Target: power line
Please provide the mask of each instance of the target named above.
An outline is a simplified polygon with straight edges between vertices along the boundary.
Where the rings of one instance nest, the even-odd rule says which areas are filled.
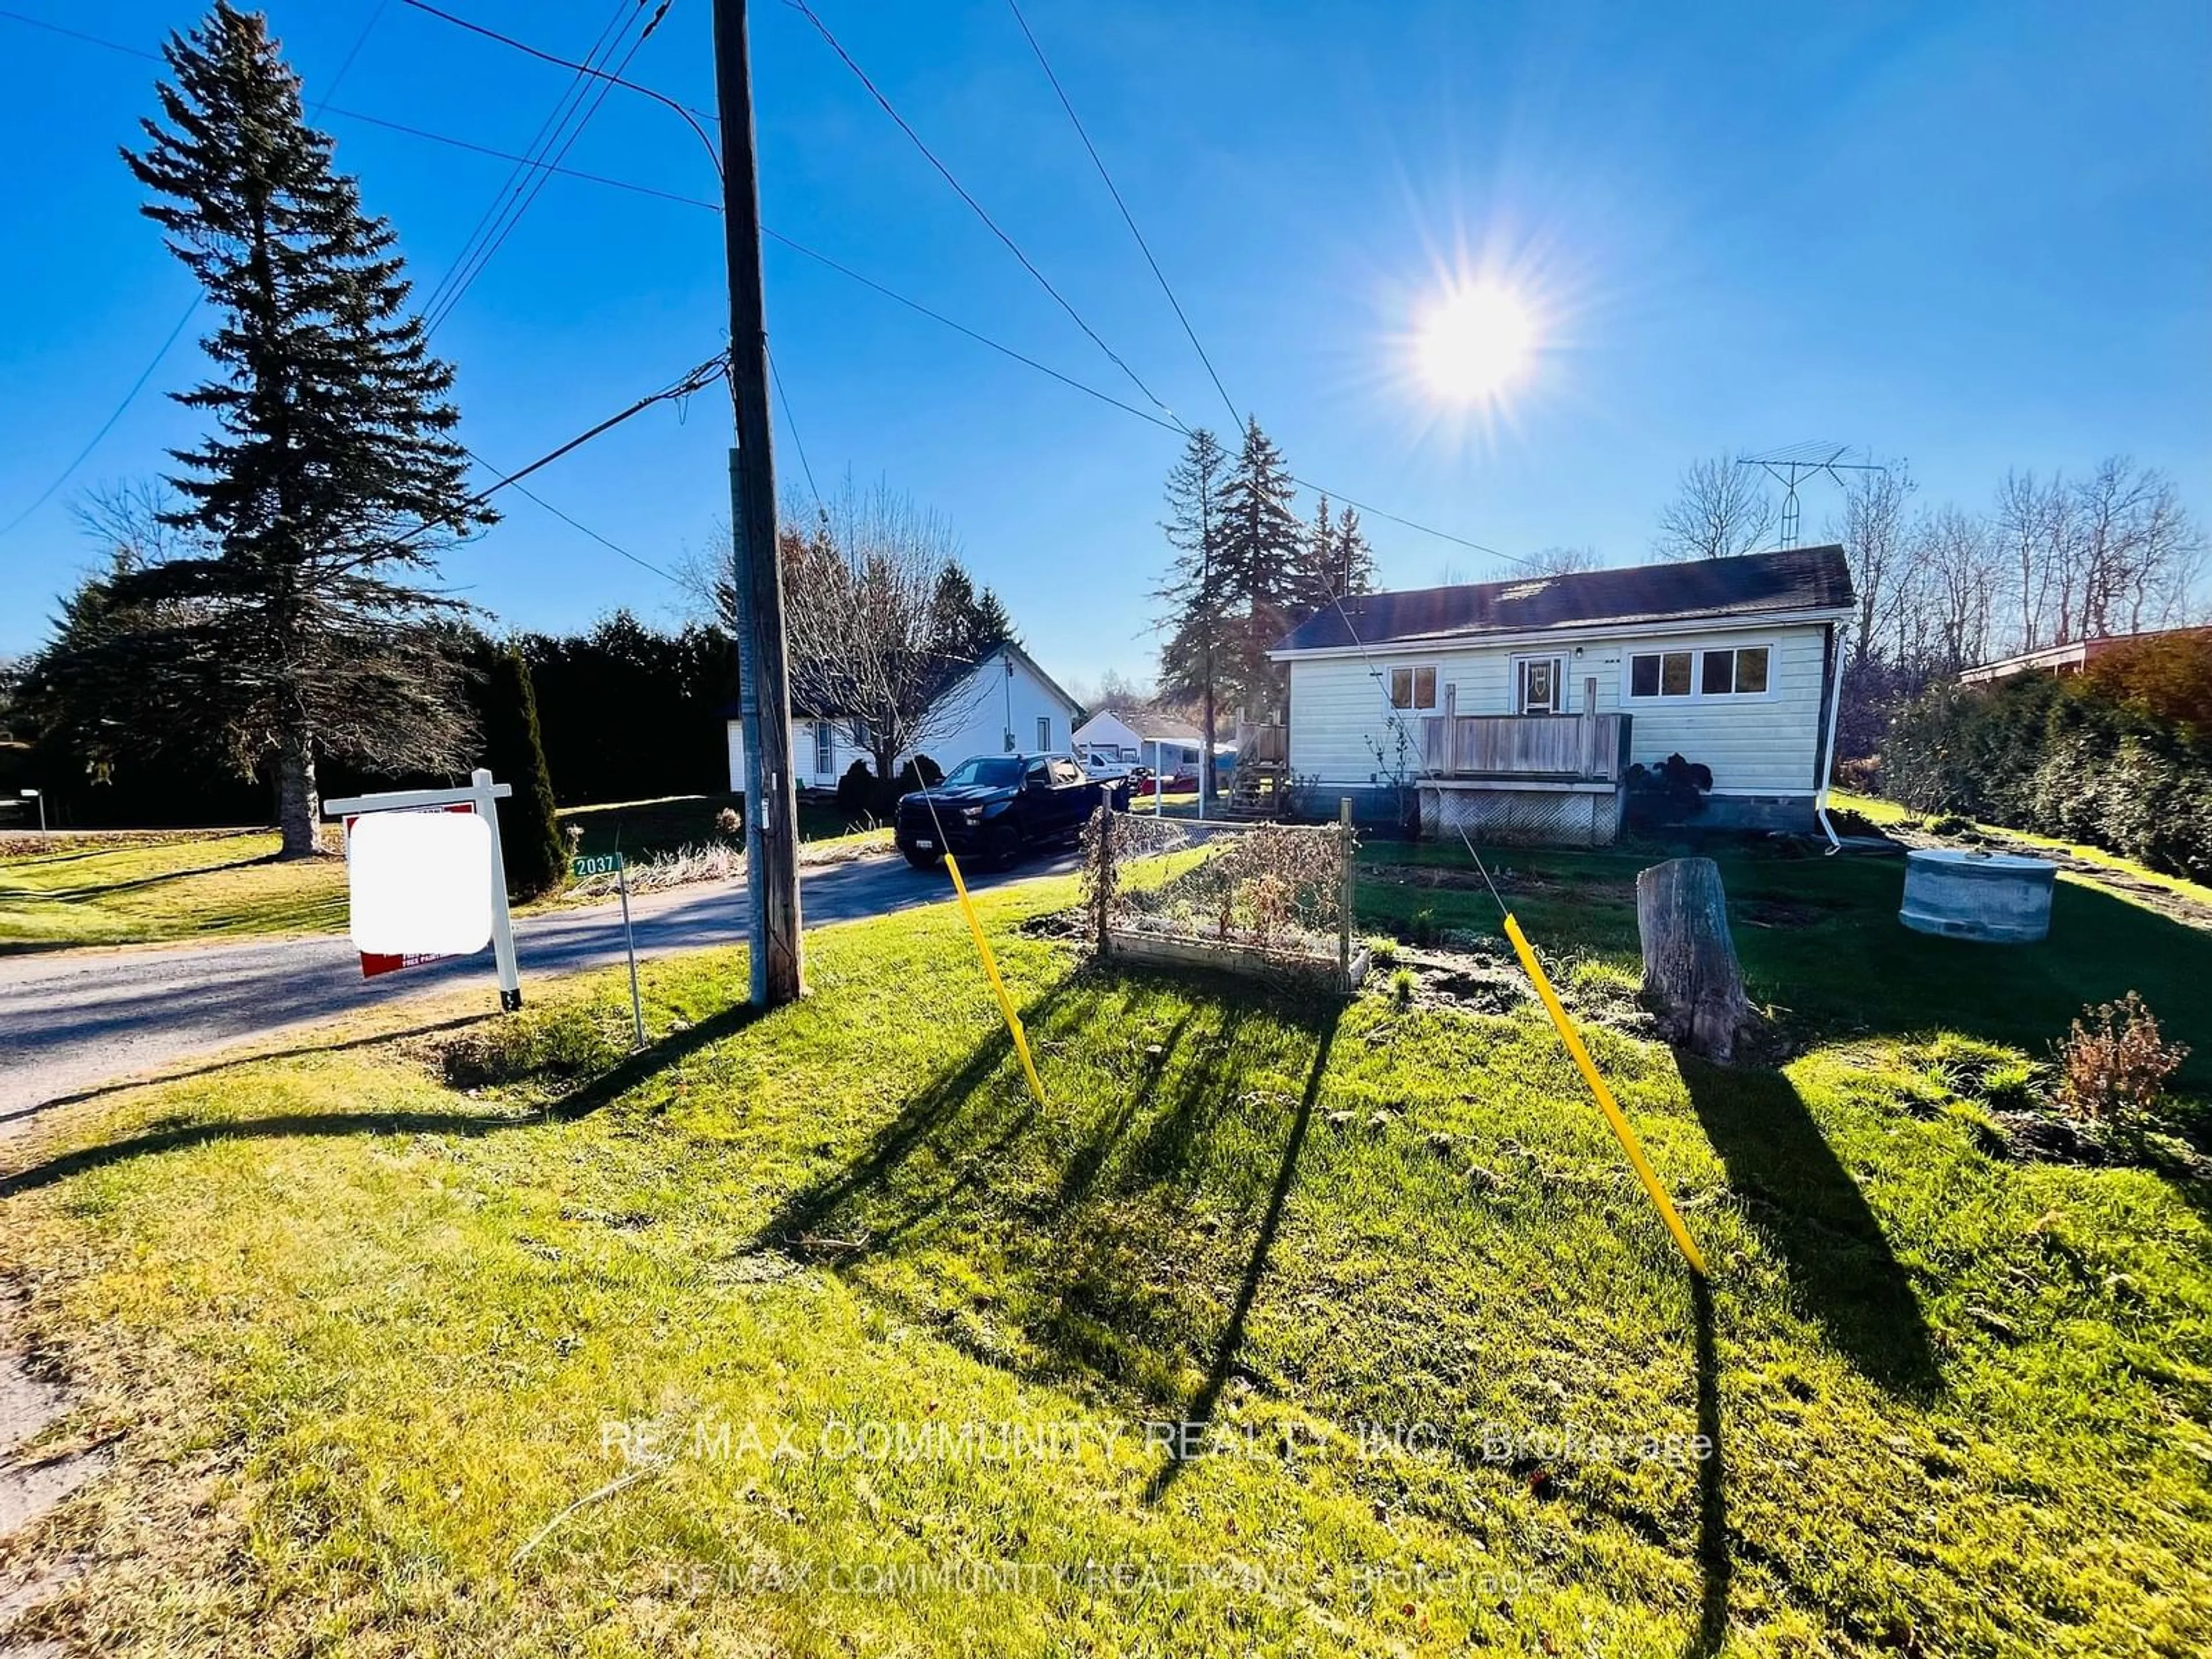
[[[323,113],[359,121],[415,137],[469,152],[512,162],[529,162],[531,157],[350,109],[325,105]],[[712,211],[720,212],[720,203],[632,181],[559,166],[539,163],[545,173]]]
[[[164,61],[160,54],[108,40],[9,9],[0,9],[0,18],[144,60],[159,63]]]
[[[1165,430],[1182,433],[1184,428],[1058,371],[854,270],[834,258],[764,226],[764,236],[982,345],[1088,396]]]
[[[727,353],[718,353],[665,387],[642,397],[617,414],[604,420],[516,471],[505,476],[470,499],[467,506],[479,505],[498,491],[509,487],[659,402],[688,398],[727,373]],[[431,527],[427,524],[401,540],[410,539]]]
[[[528,193],[519,201],[495,236],[483,250],[474,268],[449,300],[434,327],[444,321],[511,234],[550,181],[550,173],[541,169],[529,184]],[[550,156],[551,166],[563,161],[613,90],[612,82],[602,85],[597,96]],[[666,14],[673,0],[662,0],[622,59],[617,70],[626,70]],[[639,0],[641,7],[647,1]]]
[[[198,309],[202,299],[196,294],[149,362],[112,412],[70,461],[27,506],[0,529],[0,538],[5,538],[44,506],[68,481],[114,428],[138,396]]]
[[[480,247],[490,240],[495,225],[526,187],[539,157],[550,150],[551,140],[580,106],[583,92],[593,84],[581,68],[573,74],[554,106],[547,112],[525,149],[525,156],[516,162],[465,238],[461,249],[419,307],[428,328],[434,331],[447,297],[456,290]],[[593,64],[625,27],[633,8],[641,6],[644,0],[615,0],[614,9],[584,56],[585,64]]]
[[[996,222],[960,182],[945,164],[930,149],[846,50],[833,33],[811,8],[806,0],[786,0],[788,3],[805,15],[839,58],[867,90],[875,100],[906,135],[951,187],[985,223],[1030,273],[1077,323],[1109,359],[1115,362],[1130,380],[1168,418],[1164,421],[1156,421],[1156,424],[1170,427],[1187,436],[1190,434],[1190,429],[1171,409],[1150,391],[1123,360],[1097,335],[1043,275],[1014,241]],[[1047,74],[1060,99],[1092,159],[1104,179],[1133,234],[1138,242],[1176,313],[1192,342],[1229,409],[1234,421],[1241,427],[1243,420],[1238,414],[1233,399],[1229,398],[1212,367],[1211,361],[1204,351],[1188,322],[1188,319],[1152,254],[1120,193],[1114,185],[1095,149],[1091,143],[1064,92],[1060,90],[1059,83],[1034,36],[1029,30],[1025,20],[1022,19],[1018,6],[1014,6],[1015,14]],[[1437,530],[1431,526],[1354,501],[1350,497],[1338,495],[1339,499],[1363,512],[1370,513],[1376,517],[1437,538],[1486,555],[1533,568],[1534,568],[1532,561],[1510,556],[1474,542],[1468,538]],[[1152,419],[1150,416],[1144,416],[1142,411],[1134,410],[1115,399],[1105,398],[1103,394],[1097,392],[1046,368],[1045,372],[1096,397],[1099,397],[1144,418]],[[1019,354],[1014,353],[964,328],[961,328],[961,331],[1011,356],[1018,357]],[[1319,486],[1302,478],[1294,477],[1292,481],[1307,488],[1319,489]],[[1043,366],[1026,359],[1021,359],[1036,368],[1042,368]],[[903,303],[913,305],[911,301],[904,301],[903,296],[890,295]],[[914,308],[925,311],[925,314],[935,315],[927,312],[925,308],[915,305]],[[409,3],[418,3],[420,0],[409,0]],[[937,320],[949,322],[949,319],[939,317]],[[880,291],[889,294],[890,290],[878,288]],[[787,240],[778,237],[779,241]],[[823,263],[833,264],[826,259]],[[872,288],[879,285],[870,283]],[[1334,495],[1338,492],[1325,492]],[[957,328],[961,325],[950,325]],[[1014,0],[1009,0],[1010,6]]]
[[[804,0],[787,0],[806,17],[826,43],[942,178],[1073,320],[1139,390],[1180,429],[1187,430],[1170,408],[1158,398],[1079,313],[920,137]]]
[[[1106,188],[1230,414],[1233,424],[1241,428],[1245,419],[1221,380],[1186,313],[1036,36],[1016,0],[1007,0],[1008,6]],[[1510,562],[1531,567],[1534,562],[1352,500],[1347,496],[1295,476],[1292,481],[1376,517]]]
[[[1232,422],[1241,425],[1243,418],[1234,400],[1231,397],[1107,168],[1019,7],[1017,0],[1008,0],[1009,7],[1095,167],[1189,340],[1229,410]]]
[[[361,122],[449,147],[513,162],[527,162],[530,157],[322,100],[319,106],[321,113]],[[159,54],[0,8],[0,20],[10,21],[143,61],[161,63]],[[720,204],[636,182],[557,166],[545,169],[560,175],[673,202],[720,211]]]
[[[119,403],[78,453],[33,501],[0,529],[2,539],[21,525],[58,491],[112,431],[136,400],[198,311],[204,296],[196,293],[170,331]],[[161,57],[10,11],[0,11],[1,16],[102,47],[156,62],[167,61]],[[390,1],[380,0],[343,58],[325,93],[334,92],[351,67]],[[324,106],[320,100],[313,108],[319,113]]]
[[[821,506],[821,497],[791,410],[790,401],[773,356],[770,352],[768,356],[769,367],[777,396],[783,407],[786,428],[792,439],[811,495],[819,509]]]
[[[1534,571],[1540,568],[1533,559],[1506,553],[1450,532],[1370,506],[1309,479],[1293,475],[1291,482],[1331,497],[1360,512]]]
[[[1079,392],[1160,428],[1187,435],[1189,429],[1176,420],[1164,418],[1089,385],[856,270],[832,257],[766,227],[763,234],[785,247],[981,345]],[[1365,514],[1504,562],[1533,568],[1534,562],[1447,531],[1383,510],[1303,477],[1293,477],[1294,483],[1328,495]],[[325,105],[325,113],[362,121],[418,138],[511,161],[525,161],[530,158],[356,110]],[[719,204],[630,181],[556,166],[546,170],[581,180],[712,211],[720,211]],[[160,61],[155,54],[0,8],[0,19],[8,19],[136,58]],[[406,2],[531,53],[574,69],[578,67],[422,4],[420,0]],[[649,88],[632,87],[667,102]]]
[[[389,4],[391,0],[378,0],[368,19],[340,63],[331,81],[325,100],[319,100],[317,107],[319,111],[324,106],[328,93],[333,93],[343,82]]]
[[[653,100],[682,118],[704,145],[720,176],[720,161],[719,149],[700,123],[700,118],[718,119],[708,112],[698,111],[652,88],[592,67],[565,59],[514,38],[428,3],[428,0],[403,0],[409,7],[545,62],[605,80]]]
[[[624,559],[678,586],[686,586],[679,577],[637,555],[575,519],[525,485],[512,483],[510,486],[538,507]],[[497,468],[471,450],[465,452],[488,471],[497,471]]]

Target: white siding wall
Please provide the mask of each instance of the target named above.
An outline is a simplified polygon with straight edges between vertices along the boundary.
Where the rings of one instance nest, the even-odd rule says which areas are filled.
[[[1074,746],[1106,745],[1133,754],[1141,744],[1141,738],[1135,730],[1110,712],[1102,712],[1090,718],[1073,735]]]
[[[1649,764],[1675,752],[1712,769],[1715,793],[1811,793],[1815,787],[1824,656],[1824,629],[1816,623],[1766,629],[1662,635],[1626,635],[1576,643],[1419,652],[1372,648],[1373,665],[1360,657],[1294,660],[1291,665],[1289,766],[1297,775],[1314,775],[1324,787],[1382,782],[1395,768],[1397,741],[1383,676],[1392,665],[1435,665],[1440,711],[1446,685],[1456,686],[1455,708],[1460,714],[1513,714],[1512,658],[1539,652],[1564,657],[1570,712],[1583,711],[1586,680],[1595,678],[1598,712],[1626,710],[1632,714],[1632,759]],[[1763,644],[1772,647],[1768,696],[1655,700],[1628,696],[1627,659],[1634,653]],[[1409,714],[1407,771],[1419,770],[1420,716]],[[1387,757],[1379,766],[1373,744],[1378,742]]]
[[[932,722],[944,734],[929,736],[920,748],[947,771],[973,755],[1003,753],[1010,714],[1016,750],[1066,751],[1070,746],[1073,707],[1017,657],[1012,678],[1006,674],[1006,658],[988,659],[940,699],[943,717]],[[815,721],[794,718],[791,724],[791,752],[799,787],[832,789],[855,759],[872,761],[868,750],[854,744],[846,722],[833,722],[831,766],[826,771],[818,767]],[[727,743],[732,792],[744,792],[742,722],[727,721]],[[1048,722],[1049,742],[1039,744],[1040,721]]]

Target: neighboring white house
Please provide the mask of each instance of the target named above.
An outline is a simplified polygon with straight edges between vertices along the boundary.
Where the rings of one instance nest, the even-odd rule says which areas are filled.
[[[1068,752],[1078,705],[1019,646],[1009,643],[995,648],[973,668],[950,682],[935,702],[919,750],[947,772],[972,755],[1007,753]],[[793,718],[791,722],[791,752],[799,789],[832,789],[856,759],[872,762],[872,750],[857,742],[851,720]],[[746,793],[742,723],[734,716],[726,721],[732,791]],[[914,752],[907,750],[896,757],[901,766]]]
[[[1288,770],[1326,804],[1349,794],[1364,816],[1395,812],[1404,785],[1419,787],[1425,828],[1478,823],[1604,842],[1618,830],[1621,775],[1631,763],[1656,765],[1675,752],[1711,769],[1713,783],[1703,822],[1728,826],[1812,829],[1828,775],[1843,632],[1854,603],[1844,550],[1832,544],[1718,559],[1365,596],[1315,616],[1270,653],[1289,667]]]
[[[1073,741],[1076,753],[1082,758],[1150,767],[1164,775],[1186,768],[1195,770],[1202,746],[1202,734],[1193,723],[1145,708],[1101,709],[1074,732]]]

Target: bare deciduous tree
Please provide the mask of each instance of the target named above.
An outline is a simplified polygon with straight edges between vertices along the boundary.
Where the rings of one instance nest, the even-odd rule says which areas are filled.
[[[1938,674],[1953,674],[1990,659],[2002,556],[1984,520],[1948,506],[1923,516],[1913,531],[1914,590],[1909,602],[1918,620],[1916,658]]]
[[[1850,656],[1854,663],[1863,663],[1893,647],[1899,634],[1902,612],[1912,599],[1913,581],[1909,564],[1911,550],[1906,510],[1917,487],[1905,464],[1899,460],[1883,470],[1854,473],[1845,489],[1842,514],[1831,531],[1844,548],[1858,603]]]
[[[2203,562],[2204,542],[2182,506],[2171,479],[2155,469],[2142,469],[2129,457],[2107,458],[2075,490],[2075,539],[2081,573],[2078,612],[2070,637],[2087,639],[2160,627],[2178,617]]]
[[[2003,556],[2008,609],[2014,627],[2013,641],[2019,652],[2032,652],[2054,642],[2054,636],[2063,634],[2070,609],[2069,545],[2071,539],[2072,500],[2063,479],[2055,475],[2046,483],[2030,471],[2008,471],[1998,489],[1992,532]]]
[[[945,518],[882,484],[862,492],[848,479],[838,493],[824,501],[809,535],[788,528],[781,532],[792,705],[800,715],[842,723],[856,746],[870,751],[878,779],[894,775],[898,758],[964,728],[985,706],[991,687],[972,684],[965,696],[950,695],[972,666],[947,648],[962,620],[942,614],[943,577],[957,562],[958,541]]]
[[[1695,461],[1681,476],[1676,497],[1661,511],[1655,550],[1661,557],[1671,560],[1690,560],[1737,556],[1755,550],[1775,526],[1775,510],[1756,474],[1724,455]]]
[[[1577,546],[1555,545],[1547,547],[1528,556],[1515,568],[1520,572],[1553,575],[1571,574],[1594,571],[1603,568],[1604,562],[1597,550],[1588,545]],[[1512,572],[1504,573],[1509,579]]]
[[[2057,473],[2044,482],[2033,473],[2009,473],[1999,488],[1994,529],[2004,551],[2008,616],[2013,626],[2012,649],[2023,651],[2170,626],[2186,619],[2204,556],[2205,542],[2167,476],[2122,456],[2106,459],[2087,477],[2070,483]]]
[[[1066,682],[1066,689],[1086,712],[1094,714],[1103,709],[1142,709],[1152,705],[1157,693],[1149,683],[1135,679],[1116,669],[1109,668],[1094,679],[1072,678]]]

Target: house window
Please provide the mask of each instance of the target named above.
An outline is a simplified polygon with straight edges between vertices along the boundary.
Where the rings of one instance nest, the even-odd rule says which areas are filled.
[[[1631,697],[1688,696],[1692,690],[1692,652],[1683,651],[1634,654],[1631,659]]]
[[[1553,714],[1566,713],[1563,659],[1556,656],[1518,657],[1513,659],[1516,713],[1525,714]]]
[[[832,776],[835,770],[835,731],[833,723],[824,720],[814,722],[813,736],[815,756],[815,772],[817,778]]]
[[[1629,696],[1632,698],[1698,698],[1765,695],[1770,686],[1771,647],[1760,646],[1632,654],[1630,659]]]
[[[1706,691],[1713,692],[1714,671],[1711,665],[1717,658],[1729,660],[1729,690],[1735,695],[1764,695],[1769,688],[1770,647],[1762,646],[1739,647],[1732,651],[1706,652]]]
[[[1048,715],[1037,717],[1036,724],[1037,736],[1037,745],[1040,750],[1048,750],[1053,748],[1051,720]]]
[[[1433,666],[1392,668],[1389,676],[1389,693],[1393,708],[1419,712],[1434,710],[1437,707],[1437,669]]]

